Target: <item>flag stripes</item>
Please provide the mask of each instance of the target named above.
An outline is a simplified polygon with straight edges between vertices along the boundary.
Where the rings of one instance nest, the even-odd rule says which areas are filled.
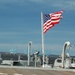
[[[44,25],[43,26],[43,32],[45,33],[56,24],[59,24],[60,20],[62,17],[62,15],[63,11],[58,11],[60,12],[57,12],[49,14],[43,14]]]

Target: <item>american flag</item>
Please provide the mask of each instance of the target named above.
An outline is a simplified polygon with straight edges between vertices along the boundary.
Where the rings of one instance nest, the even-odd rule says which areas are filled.
[[[58,24],[59,23],[61,18],[62,18],[62,15],[63,11],[58,11],[60,12],[57,12],[49,14],[43,14],[43,23],[44,21],[43,29],[44,34],[45,33],[56,24]]]

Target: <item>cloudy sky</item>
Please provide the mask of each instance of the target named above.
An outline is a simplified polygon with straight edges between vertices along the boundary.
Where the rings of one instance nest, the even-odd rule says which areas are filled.
[[[63,46],[66,41],[70,41],[73,46],[74,46],[75,42],[75,7],[74,9],[75,5],[75,0],[65,0],[67,1],[59,0],[0,0],[0,51],[10,51],[14,49],[17,51],[15,52],[23,52],[23,53],[27,51],[27,46],[30,40],[31,42],[32,40],[32,50],[41,50],[41,11],[46,14],[52,13],[57,11],[64,10],[63,17],[63,19],[61,19],[60,24],[56,25],[51,29],[44,35],[45,39],[44,41],[45,43],[45,52],[47,53],[54,54],[52,53],[57,54],[61,54]],[[75,47],[71,48],[69,52],[70,52],[71,55],[75,55],[75,48],[73,48]]]

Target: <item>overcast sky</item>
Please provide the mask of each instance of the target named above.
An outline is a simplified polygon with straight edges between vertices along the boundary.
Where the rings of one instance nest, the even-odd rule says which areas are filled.
[[[41,11],[46,14],[48,14],[62,10],[64,10],[64,13],[62,14],[63,18],[58,25],[56,25],[48,31],[47,32],[44,36],[45,38],[45,51],[46,53],[55,54],[61,54],[63,46],[66,41],[70,41],[73,46],[75,43],[75,0],[64,0],[66,1],[60,0],[0,0],[0,51],[9,51],[13,49],[16,49],[16,52],[23,52],[23,53],[27,51],[27,46],[30,40],[31,42],[32,40],[32,50],[41,50]],[[71,55],[75,55],[75,48],[71,48],[71,50],[69,51]]]

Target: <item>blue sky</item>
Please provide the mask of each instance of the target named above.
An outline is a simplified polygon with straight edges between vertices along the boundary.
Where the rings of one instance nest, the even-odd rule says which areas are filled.
[[[28,43],[30,42],[28,41],[32,41],[32,50],[41,50],[41,10],[43,13],[47,13],[47,14],[62,10],[64,10],[64,13],[62,14],[63,16],[63,20],[62,18],[59,25],[56,25],[46,33],[44,37],[45,37],[45,51],[46,53],[55,54],[61,54],[63,46],[63,45],[66,41],[70,41],[73,46],[75,43],[75,7],[74,9],[75,5],[75,0],[65,0],[67,1],[59,0],[0,0],[0,51],[9,51],[13,49],[16,49],[16,52],[26,52]],[[71,55],[75,55],[75,48],[71,48],[71,50],[69,51]]]

